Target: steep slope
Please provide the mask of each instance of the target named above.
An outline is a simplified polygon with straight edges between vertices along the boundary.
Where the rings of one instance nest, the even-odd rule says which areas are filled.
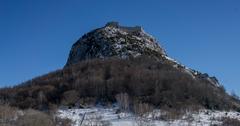
[[[177,69],[184,71],[189,74],[194,78],[199,78],[203,79],[216,86],[220,86],[218,80],[214,77],[209,77],[208,74],[203,74],[195,70],[188,68],[169,57],[167,55],[164,49],[160,46],[158,41],[152,36],[144,31],[142,27],[138,26],[132,27],[128,27],[119,25],[119,23],[115,22],[109,22],[103,27],[92,31],[86,34],[77,41],[73,46],[70,52],[66,67],[84,60],[98,58],[105,59],[103,58],[116,57],[125,59],[132,57],[147,56],[159,60],[159,61],[166,60],[173,66]]]
[[[55,106],[67,105],[68,106],[79,106],[99,103],[103,104],[116,103],[118,94],[124,94],[130,100],[129,104],[129,109],[133,109],[136,104],[143,103],[153,107],[162,108],[166,107],[173,108],[181,108],[191,106],[203,107],[209,109],[230,109],[239,110],[240,106],[240,102],[225,92],[224,88],[220,85],[215,77],[210,77],[195,70],[189,68],[168,57],[165,51],[153,37],[145,32],[141,27],[124,27],[115,22],[110,22],[104,27],[91,31],[79,39],[72,47],[66,66],[62,69],[36,78],[14,87],[10,88],[5,88],[0,90],[0,102],[7,103],[13,106],[24,108],[50,109]]]
[[[184,71],[175,68],[166,60],[159,62],[158,60],[147,57],[139,57],[128,59],[114,58],[110,58],[103,60],[99,59],[85,60],[60,70],[42,76],[34,79],[12,88],[0,89],[0,99],[13,106],[16,106],[22,108],[33,108],[42,109],[51,108],[56,105],[78,106],[81,105],[85,106],[97,104],[101,104],[116,103],[116,96],[122,93],[126,93],[131,101],[128,105],[132,106],[139,103],[145,103],[158,108],[166,107],[175,108],[180,108],[190,106],[197,106],[212,109],[238,109],[239,105],[239,102],[227,94],[222,87],[218,87],[201,78],[194,78]]]

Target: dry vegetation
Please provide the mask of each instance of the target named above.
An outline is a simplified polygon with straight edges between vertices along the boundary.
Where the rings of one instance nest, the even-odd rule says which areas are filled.
[[[222,119],[222,124],[220,125],[225,126],[240,126],[240,120],[231,118],[225,118],[227,117],[223,118]]]
[[[137,113],[141,113],[154,108],[172,108],[177,109],[195,105],[210,109],[238,109],[239,101],[228,95],[222,87],[218,88],[199,78],[194,79],[183,71],[177,70],[168,63],[164,61],[160,62],[144,57],[138,58],[124,60],[116,58],[114,58],[103,60],[98,59],[88,60],[45,75],[34,79],[12,88],[5,88],[0,90],[0,98],[1,102],[24,109],[31,108],[42,110],[48,110],[60,105],[65,105],[70,106],[96,104],[96,103],[109,104],[117,102],[121,105],[122,109],[129,109]]]
[[[49,113],[46,113],[39,111],[31,109],[24,110],[20,110],[16,108],[8,106],[9,105],[0,105],[0,126],[57,126],[70,126],[71,122],[70,121],[66,119],[54,118],[54,116]]]

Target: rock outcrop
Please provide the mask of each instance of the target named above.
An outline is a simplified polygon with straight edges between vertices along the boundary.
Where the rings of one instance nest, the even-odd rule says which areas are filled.
[[[73,46],[70,53],[68,61],[67,60],[67,65],[75,64],[76,63],[83,60],[97,58],[118,57],[122,58],[135,57],[142,55],[153,56],[151,57],[157,58],[162,57],[160,56],[165,55],[165,51],[162,49],[158,43],[155,38],[145,32],[144,31],[141,26],[131,27],[127,27],[121,26],[116,22],[112,22],[108,23],[103,27],[92,31],[88,33],[78,40]]]
[[[219,82],[215,77],[211,77],[207,74],[202,74],[202,73],[187,67],[181,64],[175,60],[167,56],[166,52],[160,45],[158,41],[152,36],[144,31],[142,27],[138,26],[132,27],[121,26],[118,22],[108,22],[104,27],[96,29],[84,35],[72,46],[66,66],[72,65],[82,61],[96,58],[100,58],[102,59],[112,57],[116,57],[126,59],[126,58],[142,56],[148,56],[158,60],[167,62],[177,69],[187,73],[194,78],[203,79],[216,86],[220,86]]]

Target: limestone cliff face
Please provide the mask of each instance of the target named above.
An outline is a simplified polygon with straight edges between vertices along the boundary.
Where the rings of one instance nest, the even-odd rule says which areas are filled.
[[[115,57],[122,58],[124,59],[132,57],[145,56],[151,57],[160,61],[161,62],[166,62],[170,64],[177,69],[186,73],[196,79],[202,79],[206,81],[215,86],[220,86],[219,81],[214,77],[210,77],[207,73],[203,74],[193,69],[187,67],[181,64],[175,60],[167,56],[166,52],[160,45],[158,41],[152,36],[144,31],[142,27],[138,26],[132,27],[128,27],[119,25],[119,23],[115,22],[108,22],[104,27],[96,29],[88,33],[83,36],[72,46],[66,66],[69,66],[85,60],[97,58],[106,59],[104,58]]]

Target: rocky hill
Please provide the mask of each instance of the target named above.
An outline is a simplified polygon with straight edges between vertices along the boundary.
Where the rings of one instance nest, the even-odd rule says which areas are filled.
[[[73,46],[70,52],[68,60],[66,66],[71,66],[69,65],[75,64],[81,61],[86,60],[97,58],[106,59],[104,58],[114,57],[123,58],[121,59],[132,58],[142,56],[147,56],[155,59],[160,61],[167,60],[171,65],[177,69],[184,71],[190,75],[194,78],[199,78],[203,79],[216,86],[220,86],[220,85],[216,77],[209,77],[209,75],[205,73],[205,74],[200,73],[200,72],[187,67],[179,63],[175,60],[167,56],[166,52],[160,45],[158,41],[152,36],[144,31],[142,27],[138,26],[132,27],[121,26],[118,22],[109,22],[103,27],[92,31],[86,34],[79,39]]]
[[[151,56],[155,58],[161,58],[161,56],[165,56],[165,54],[164,49],[161,48],[155,38],[145,32],[144,32],[143,28],[139,26],[131,27],[120,26],[117,22],[109,22],[103,27],[92,31],[83,36],[83,37],[74,44],[71,50],[67,64],[68,65],[74,64],[79,62],[80,61],[88,59],[98,58],[117,57],[124,58],[135,57],[143,55],[146,55]]]
[[[117,22],[110,22],[103,27],[92,31],[84,35],[72,46],[67,63],[64,68],[30,80],[14,87],[0,89],[0,103],[4,103],[21,108],[34,108],[42,110],[50,109],[61,106],[76,106],[80,107],[99,104],[113,104],[119,101],[119,99],[126,99],[122,107],[129,110],[136,111],[136,106],[144,104],[144,108],[185,108],[190,106],[196,108],[202,107],[208,109],[227,110],[231,109],[240,111],[240,104],[239,100],[227,94],[222,86],[215,77],[211,77],[207,74],[203,74],[197,71],[183,65],[169,57],[156,39],[147,33],[140,26],[132,27],[120,26]]]

